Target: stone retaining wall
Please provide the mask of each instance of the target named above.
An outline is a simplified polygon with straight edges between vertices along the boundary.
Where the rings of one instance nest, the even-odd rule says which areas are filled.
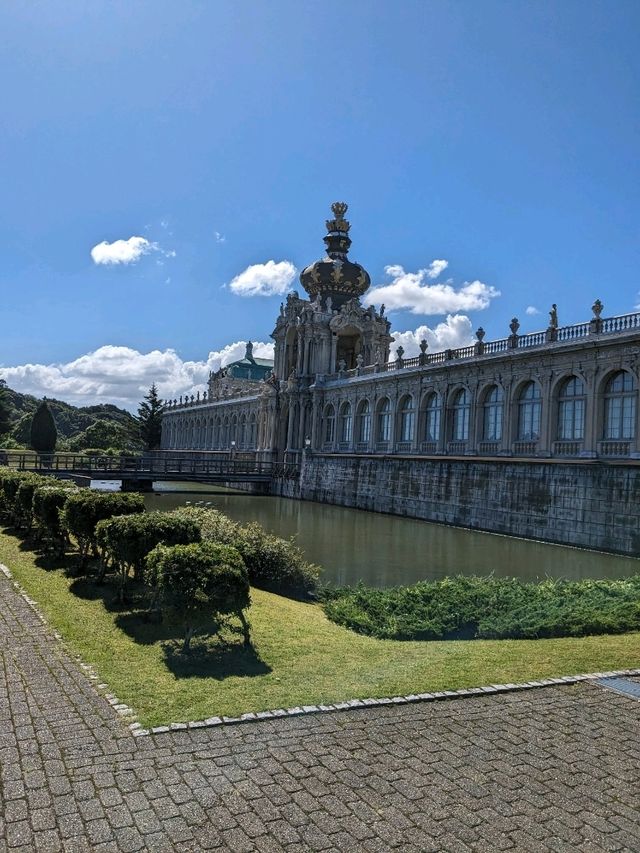
[[[272,493],[292,497],[405,516],[510,535],[627,554],[640,554],[640,465],[629,463],[576,462],[460,459],[435,459],[400,457],[376,457],[312,454],[305,459],[299,485],[291,481],[274,482]]]

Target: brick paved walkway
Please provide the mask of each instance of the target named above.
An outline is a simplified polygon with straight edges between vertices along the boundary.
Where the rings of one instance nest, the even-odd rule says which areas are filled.
[[[238,851],[314,850],[369,851],[564,850],[569,851],[640,850],[640,702],[589,684],[459,700],[354,711],[134,738],[4,576],[0,578],[0,851],[171,851],[229,850]]]

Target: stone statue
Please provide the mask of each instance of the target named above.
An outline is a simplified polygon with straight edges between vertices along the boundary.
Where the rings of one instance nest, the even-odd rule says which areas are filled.
[[[380,313],[379,311],[380,318],[382,318],[384,317],[385,309],[385,304],[383,303],[380,308]]]
[[[558,326],[557,305],[554,303],[549,313],[550,318],[549,327],[555,330]]]
[[[326,310],[328,313],[332,313],[332,299],[329,295],[326,299]]]

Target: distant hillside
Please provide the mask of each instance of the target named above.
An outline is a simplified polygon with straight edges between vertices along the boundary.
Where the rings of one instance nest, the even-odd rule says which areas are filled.
[[[60,445],[64,446],[70,438],[69,449],[77,449],[73,445],[101,446],[106,442],[88,443],[82,441],[84,432],[89,429],[88,437],[96,438],[100,430],[95,426],[107,427],[101,432],[112,439],[106,446],[123,446],[132,447],[138,444],[138,429],[136,420],[129,412],[111,404],[104,404],[82,407],[77,407],[59,400],[47,398],[47,402],[55,420],[58,431]],[[10,436],[21,444],[28,444],[32,416],[41,400],[33,396],[21,393],[6,387],[6,397],[10,407],[10,415],[12,426]]]

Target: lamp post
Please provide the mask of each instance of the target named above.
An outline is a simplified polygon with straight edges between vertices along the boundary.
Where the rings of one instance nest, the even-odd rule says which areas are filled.
[[[231,440],[231,457],[232,461],[235,457],[236,440],[235,442],[235,440]]]

